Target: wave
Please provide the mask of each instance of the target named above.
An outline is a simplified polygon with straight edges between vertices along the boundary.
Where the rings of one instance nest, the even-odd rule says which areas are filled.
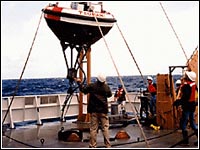
[[[69,80],[65,78],[44,78],[42,79],[22,79],[17,90],[17,85],[19,81],[16,79],[10,79],[2,80],[2,97],[13,96],[36,95],[54,94],[58,94],[67,93],[67,92],[69,88]],[[146,85],[143,81],[142,77],[140,76],[122,76],[122,80],[126,88],[127,92],[135,92],[142,91],[146,89]],[[107,82],[113,92],[117,90],[118,86],[120,83],[119,77],[117,76],[108,76],[107,78]],[[178,79],[180,79],[181,75],[173,75],[174,82]],[[97,79],[94,77],[92,77],[90,82],[93,82]],[[152,76],[155,81],[156,83],[156,76]],[[148,76],[144,76],[145,79]]]

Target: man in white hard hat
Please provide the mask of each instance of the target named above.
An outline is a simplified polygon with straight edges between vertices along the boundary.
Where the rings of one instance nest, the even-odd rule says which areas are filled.
[[[195,83],[196,77],[196,73],[192,71],[185,71],[184,79],[185,81],[182,87],[181,88],[181,95],[180,102],[176,104],[180,104],[182,107],[182,121],[181,130],[182,128],[183,142],[180,144],[185,145],[189,145],[189,141],[187,128],[188,120],[189,118],[190,126],[194,131],[198,139],[198,129],[196,124],[195,123],[194,113],[196,108],[196,102],[195,93],[197,89],[197,85]],[[198,142],[193,143],[196,145],[198,145]]]
[[[148,75],[147,80],[152,81],[153,81],[153,79],[150,75],[149,77]]]
[[[157,92],[156,85],[157,84],[153,83],[153,78],[150,76],[148,76],[147,79],[148,83],[147,92],[149,92],[151,96],[150,101],[150,111],[153,118],[156,113],[156,96]]]
[[[90,113],[90,122],[91,120],[90,129],[90,142],[89,147],[92,148],[96,148],[97,146],[97,139],[96,141],[99,124],[100,121],[101,123],[102,132],[103,134],[105,147],[107,148],[111,147],[111,145],[109,139],[109,126],[108,107],[108,102],[107,98],[111,97],[112,95],[111,89],[110,88],[106,82],[106,76],[103,74],[101,73],[97,75],[97,81],[93,83],[87,84],[89,85],[84,86],[80,84],[80,79],[75,79],[79,85],[80,88],[79,88],[81,92],[82,92],[85,94],[90,94],[87,110],[88,113]]]

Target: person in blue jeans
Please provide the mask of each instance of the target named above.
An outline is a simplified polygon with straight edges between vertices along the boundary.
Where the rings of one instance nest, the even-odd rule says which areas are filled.
[[[148,76],[147,79],[148,83],[147,92],[151,93],[150,94],[150,102],[149,100],[150,106],[150,111],[153,118],[156,113],[156,94],[157,92],[156,85],[157,84],[153,83],[153,78],[150,76]]]
[[[186,71],[185,74],[184,79],[185,81],[181,88],[181,97],[180,99],[175,101],[174,104],[176,106],[181,105],[182,109],[182,123],[181,128],[182,130],[183,142],[180,144],[185,146],[189,145],[189,141],[187,128],[188,120],[189,119],[190,126],[194,131],[194,132],[198,139],[198,129],[196,124],[195,123],[195,114],[196,104],[197,106],[196,100],[195,93],[197,89],[197,86],[195,82],[196,78],[196,73],[192,71]],[[193,144],[198,145],[198,141]]]

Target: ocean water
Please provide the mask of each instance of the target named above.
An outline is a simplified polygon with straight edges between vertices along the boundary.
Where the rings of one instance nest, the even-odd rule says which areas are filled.
[[[10,79],[2,80],[2,97],[13,96],[36,95],[54,94],[58,94],[67,93],[69,88],[69,80],[65,78],[42,78],[40,79],[22,79],[20,82],[16,79]],[[141,76],[122,76],[122,80],[126,88],[127,92],[136,92],[141,90],[145,90],[146,86]],[[113,92],[115,91],[120,83],[119,77],[117,76],[108,76],[107,78],[107,82]],[[179,75],[173,75],[174,82],[182,76]],[[93,82],[97,79],[95,77],[91,77],[91,82]],[[155,82],[156,84],[156,76],[152,76]],[[16,91],[16,88],[19,82],[19,85]],[[145,80],[148,76],[144,76]],[[72,85],[75,86],[77,85]]]

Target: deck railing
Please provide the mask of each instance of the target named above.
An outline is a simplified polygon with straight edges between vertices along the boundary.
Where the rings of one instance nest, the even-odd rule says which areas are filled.
[[[37,95],[19,96],[15,96],[8,112],[8,114],[7,112],[9,104],[10,105],[12,97],[3,97],[2,100],[2,118],[4,118],[6,114],[7,114],[7,115],[3,124],[9,124],[10,128],[15,128],[15,123],[25,122],[32,121],[36,121],[36,124],[41,125],[43,119],[50,119],[57,118],[61,117],[62,110],[67,94],[53,94],[51,95]],[[68,108],[66,105],[65,110],[64,117],[69,117],[78,116],[79,112],[79,103],[78,94],[73,94],[71,100],[66,104],[70,106]],[[83,113],[87,114],[87,97],[85,94],[83,97]],[[131,93],[130,92],[129,97],[134,103],[139,103],[139,101],[136,94],[135,93]],[[114,93],[112,97],[108,99],[109,103],[109,110],[110,112],[111,103],[114,103],[113,99]],[[129,104],[128,100],[126,103],[127,109],[129,109]]]

